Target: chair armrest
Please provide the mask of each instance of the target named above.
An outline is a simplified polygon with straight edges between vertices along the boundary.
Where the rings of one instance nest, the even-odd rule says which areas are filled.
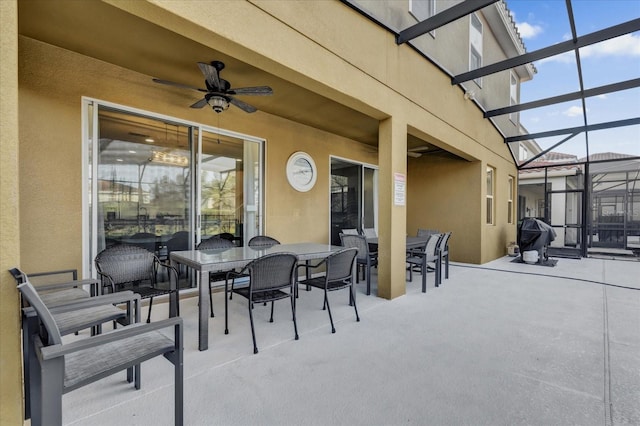
[[[325,263],[326,263],[326,258],[321,260],[318,263],[314,264],[298,264],[297,267],[299,269],[303,269],[301,268],[308,269],[314,269],[319,267]]]
[[[77,280],[77,269],[63,269],[65,270],[44,271],[46,272],[31,273],[27,274],[27,276],[32,277],[36,277],[54,275],[58,275],[70,273],[72,274],[72,279],[73,281]]]
[[[140,304],[140,295],[128,290],[126,291],[118,292],[86,299],[76,300],[72,301],[69,303],[50,308],[51,313],[56,313],[69,312],[74,310],[110,304],[119,304],[137,300]]]
[[[85,279],[81,280],[78,280],[67,282],[51,284],[35,285],[36,291],[47,291],[51,290],[62,289],[72,287],[78,287],[86,285],[97,286],[99,283],[99,281],[94,279]]]
[[[168,263],[161,262],[156,256],[156,260],[159,266],[161,266],[170,270],[174,273],[176,278],[176,283],[178,280],[178,278],[179,276],[177,268]]]
[[[151,323],[129,325],[115,330],[111,332],[76,341],[66,344],[59,344],[41,348],[41,356],[43,360],[47,360],[52,359],[69,354],[119,340],[144,334],[170,327],[176,326],[176,333],[182,333],[183,321],[179,316]]]

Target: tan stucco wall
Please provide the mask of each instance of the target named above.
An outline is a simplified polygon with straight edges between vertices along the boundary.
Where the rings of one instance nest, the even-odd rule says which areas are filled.
[[[481,171],[481,161],[469,162],[462,160],[426,156],[409,160],[408,164],[409,180],[407,184],[407,229],[409,235],[416,235],[417,228],[436,229],[442,232],[452,231],[450,243],[450,255],[452,260],[461,262],[480,263],[481,231],[482,219],[480,213],[483,205],[478,195],[482,190],[483,181],[477,178]],[[428,186],[422,183],[429,182]]]
[[[20,240],[18,210],[19,195],[18,188],[18,76],[17,61],[18,53],[17,30],[17,2],[10,0],[0,2],[0,85],[0,160],[0,425],[22,425],[22,396],[19,300],[15,282],[7,270],[20,264]]]
[[[208,109],[194,111],[185,107],[183,101],[167,102],[165,89],[151,81],[151,77],[142,75],[27,38],[20,38],[20,68],[31,72],[21,72],[20,86],[21,170],[22,250],[23,268],[28,271],[75,267],[81,270],[82,240],[82,217],[81,96],[85,96],[232,130],[266,139],[266,192],[266,232],[283,242],[306,241],[328,242],[329,238],[329,155],[370,163],[377,162],[377,155],[371,147],[306,126],[260,112],[248,116],[243,112],[230,109],[219,119]],[[302,150],[313,156],[318,168],[318,180],[313,189],[305,194],[295,191],[286,181],[285,166],[290,154]],[[52,255],[51,247],[65,248]],[[36,66],[46,60],[47,67]]]

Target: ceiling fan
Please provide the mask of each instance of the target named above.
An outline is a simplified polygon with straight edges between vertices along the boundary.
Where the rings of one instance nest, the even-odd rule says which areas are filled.
[[[273,94],[273,90],[268,86],[263,86],[236,88],[231,88],[231,84],[226,80],[222,79],[219,74],[225,67],[225,63],[218,61],[212,61],[210,64],[201,62],[197,63],[205,78],[206,89],[194,87],[183,84],[170,81],[153,78],[154,82],[197,91],[204,93],[204,97],[190,106],[192,108],[203,108],[208,103],[216,113],[220,113],[225,110],[232,104],[248,113],[253,113],[258,109],[234,97],[237,95],[244,95],[265,96]]]

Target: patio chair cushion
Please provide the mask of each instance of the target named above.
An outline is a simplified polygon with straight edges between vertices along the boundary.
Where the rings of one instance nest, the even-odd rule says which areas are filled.
[[[141,362],[172,350],[175,345],[174,341],[158,331],[153,331],[111,342],[103,345],[65,355],[65,372],[64,385],[68,391],[80,386],[86,381],[109,371],[114,368],[124,364]],[[141,323],[125,327],[140,327]]]
[[[58,326],[61,335],[67,335],[85,328],[126,317],[127,311],[112,305],[106,305],[104,306],[95,306],[71,311],[52,314]]]
[[[81,288],[70,288],[68,289],[60,290],[56,290],[46,291],[40,292],[40,296],[42,300],[45,304],[50,307],[65,303],[72,300],[76,300],[90,297],[89,293]]]

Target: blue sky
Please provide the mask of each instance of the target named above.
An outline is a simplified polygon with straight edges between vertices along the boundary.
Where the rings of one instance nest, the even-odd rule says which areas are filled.
[[[636,78],[640,78],[640,31],[580,49],[584,85],[586,89]],[[529,52],[567,40],[572,36],[565,0],[505,0],[512,13],[521,36]],[[520,102],[526,102],[576,91],[580,88],[574,52],[570,52],[534,63],[538,72],[531,81],[522,84]],[[573,0],[572,5],[578,36],[587,34],[640,17],[640,0]],[[640,88],[628,90],[586,99],[587,125],[623,119],[640,117]],[[579,100],[521,112],[521,121],[530,133],[584,125],[582,104]],[[613,152],[640,155],[640,125],[589,133],[590,154],[598,152]],[[553,151],[577,154],[580,158],[586,154],[584,146],[585,136],[581,134]],[[544,150],[564,137],[537,139]]]

